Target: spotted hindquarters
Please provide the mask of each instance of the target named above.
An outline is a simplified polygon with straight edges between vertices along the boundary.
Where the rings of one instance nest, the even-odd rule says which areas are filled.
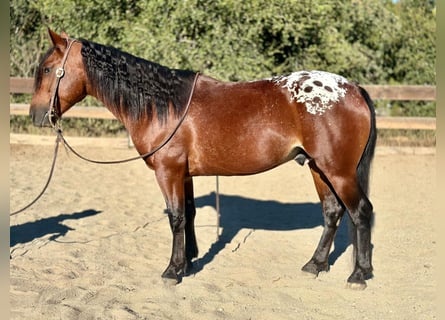
[[[348,80],[339,75],[327,72],[314,70],[316,71],[304,71],[296,72],[283,76],[278,76],[272,79],[273,82],[289,91],[291,101],[295,101],[304,104],[308,113],[315,115],[322,115],[328,110],[334,107],[335,103],[345,96],[347,90],[344,85],[348,83]]]

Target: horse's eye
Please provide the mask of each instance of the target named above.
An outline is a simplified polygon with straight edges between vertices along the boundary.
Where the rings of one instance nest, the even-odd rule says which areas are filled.
[[[51,69],[52,68],[46,67],[45,67],[43,71],[44,71],[45,75],[46,74],[50,73]]]

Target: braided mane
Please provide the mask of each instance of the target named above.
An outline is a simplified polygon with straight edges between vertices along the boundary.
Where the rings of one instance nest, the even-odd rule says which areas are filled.
[[[112,47],[101,45],[81,38],[82,46],[81,52],[89,81],[94,91],[109,107],[114,109],[119,114],[125,115],[135,120],[145,116],[152,118],[155,110],[158,119],[164,124],[169,114],[169,101],[172,104],[175,116],[179,116],[185,108],[193,85],[195,72],[168,68],[132,55]]]

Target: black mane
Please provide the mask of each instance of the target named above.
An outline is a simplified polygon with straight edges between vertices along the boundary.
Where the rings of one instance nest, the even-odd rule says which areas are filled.
[[[89,81],[93,89],[97,94],[110,108],[114,108],[117,113],[129,116],[133,120],[139,119],[144,116],[152,117],[155,111],[158,118],[161,122],[165,122],[169,111],[169,102],[171,102],[176,116],[182,113],[186,106],[193,84],[195,73],[191,71],[171,69],[121,51],[115,48],[80,39],[82,46],[81,52]]]

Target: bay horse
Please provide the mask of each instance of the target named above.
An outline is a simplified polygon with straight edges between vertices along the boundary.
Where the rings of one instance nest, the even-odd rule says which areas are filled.
[[[273,168],[291,160],[309,167],[321,204],[324,221],[324,227],[321,238],[311,259],[302,267],[303,271],[316,275],[329,269],[328,258],[338,225],[346,210],[351,218],[354,268],[347,281],[349,287],[365,289],[367,280],[372,277],[371,222],[373,207],[368,197],[369,174],[376,142],[375,112],[372,100],[363,88],[339,75],[321,71],[302,71],[249,82],[223,82],[196,72],[168,68],[114,48],[83,39],[71,39],[64,31],[60,34],[48,29],[52,46],[42,58],[35,75],[35,87],[30,106],[30,115],[35,126],[49,126],[57,122],[65,112],[88,95],[99,99],[127,129],[139,154],[146,154],[164,142],[154,155],[144,158],[146,165],[153,170],[165,200],[173,241],[170,262],[161,277],[177,283],[192,269],[192,259],[199,256],[194,229],[195,208],[192,177],[215,175],[227,176],[256,174]]]

